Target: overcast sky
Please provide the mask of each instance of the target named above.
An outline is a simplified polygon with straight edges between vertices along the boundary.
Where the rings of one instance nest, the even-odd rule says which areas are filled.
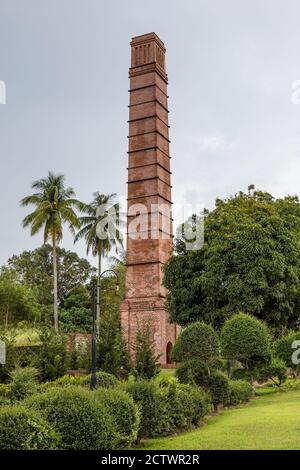
[[[28,230],[21,229],[21,221],[26,212],[19,204],[20,199],[31,191],[31,181],[45,176],[49,170],[66,174],[68,184],[75,188],[78,199],[89,202],[94,192],[126,194],[127,143],[129,42],[131,37],[153,31],[159,35],[167,47],[167,66],[169,78],[169,109],[173,180],[173,198],[175,203],[192,203],[212,209],[216,197],[226,197],[252,184],[277,196],[300,193],[300,106],[291,103],[291,84],[300,78],[300,2],[296,0],[85,0],[0,0],[0,77],[7,85],[7,105],[0,105],[0,152],[1,164],[0,209],[1,213],[0,264],[13,254],[39,246],[42,242],[42,234],[31,238]],[[62,245],[73,250],[72,237],[66,234]],[[75,247],[80,255],[84,255],[84,244]]]

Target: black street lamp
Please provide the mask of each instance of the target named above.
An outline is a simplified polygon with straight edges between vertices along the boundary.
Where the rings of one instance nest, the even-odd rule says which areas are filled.
[[[110,272],[116,276],[117,280],[117,291],[119,291],[119,276],[117,272],[112,269],[107,269],[101,273],[98,280],[94,279],[92,287],[92,313],[93,317],[92,332],[92,364],[91,385],[91,389],[95,389],[97,384],[97,378],[96,374],[97,370],[96,358],[96,350],[97,336],[99,336],[99,323],[97,326],[97,310],[99,306],[99,311],[100,313],[101,283],[101,278],[106,274]],[[99,282],[99,296],[97,296],[97,288]],[[100,321],[100,317],[98,320]]]
[[[93,317],[92,330],[92,341],[91,345],[92,349],[92,364],[91,383],[91,387],[92,389],[96,388],[97,379],[96,374],[96,327],[97,305],[97,281],[95,280],[93,281],[92,290],[92,313]]]

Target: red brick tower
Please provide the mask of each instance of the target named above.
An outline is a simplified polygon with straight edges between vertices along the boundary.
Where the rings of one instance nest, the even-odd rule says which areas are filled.
[[[163,365],[170,364],[170,352],[176,338],[178,328],[169,322],[165,304],[166,291],[162,284],[162,267],[172,254],[172,236],[171,195],[167,90],[167,76],[165,66],[165,46],[154,32],[133,38],[131,42],[131,66],[129,70],[130,86],[129,125],[128,178],[128,221],[126,270],[126,297],[121,309],[123,333],[131,351],[136,338],[137,330],[149,325],[155,342],[156,353],[161,355],[160,361]]]

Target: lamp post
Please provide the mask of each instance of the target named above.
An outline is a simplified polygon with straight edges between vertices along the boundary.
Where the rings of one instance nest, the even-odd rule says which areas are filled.
[[[97,380],[96,375],[96,327],[97,305],[97,281],[95,280],[93,281],[92,290],[92,313],[93,317],[92,330],[92,341],[91,345],[92,349],[92,366],[91,383],[91,387],[92,389],[96,388],[96,384]]]
[[[99,337],[99,331],[100,327],[99,322],[97,324],[97,310],[99,306],[99,313],[100,311],[101,285],[101,278],[106,274],[110,272],[116,276],[117,280],[117,291],[119,291],[119,276],[117,272],[112,269],[107,269],[101,273],[98,280],[93,280],[92,291],[92,312],[93,316],[92,333],[92,364],[91,385],[91,389],[96,388],[97,382],[97,378],[96,374],[97,370],[96,357],[96,347],[97,337]],[[99,296],[97,296],[97,288],[99,282]]]

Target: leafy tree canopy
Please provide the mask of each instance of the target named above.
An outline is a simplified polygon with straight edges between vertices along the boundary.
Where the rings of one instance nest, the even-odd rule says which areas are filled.
[[[15,270],[19,281],[25,282],[28,286],[38,289],[38,299],[41,304],[48,305],[53,302],[53,280],[52,257],[52,247],[47,244],[32,251],[25,251],[19,255],[15,255],[8,260],[8,265]],[[58,297],[60,304],[68,296],[74,287],[80,284],[86,284],[96,271],[86,259],[81,258],[74,252],[57,247],[58,265]]]
[[[226,200],[217,200],[215,209],[211,212],[204,211],[205,224],[204,243],[201,249],[194,251],[186,251],[184,236],[178,237],[175,243],[177,255],[172,257],[165,267],[164,285],[169,289],[168,306],[172,320],[182,325],[186,325],[194,321],[201,320],[220,328],[226,320],[239,310],[245,311],[267,322],[273,330],[294,328],[299,320],[300,311],[300,206],[298,198],[289,196],[283,199],[276,199],[268,193],[257,191],[251,185],[247,194],[242,192]]]
[[[40,312],[39,305],[37,299],[37,294],[36,290],[30,288],[24,283],[18,281],[16,274],[13,270],[5,268],[0,269],[0,322],[1,326],[7,327],[24,320],[34,322],[38,320]]]
[[[239,313],[231,317],[224,325],[221,331],[221,349],[223,357],[227,359],[239,361],[247,370],[252,370],[256,367],[266,364],[271,360],[271,350],[269,333],[266,325],[261,321],[247,314]]]

